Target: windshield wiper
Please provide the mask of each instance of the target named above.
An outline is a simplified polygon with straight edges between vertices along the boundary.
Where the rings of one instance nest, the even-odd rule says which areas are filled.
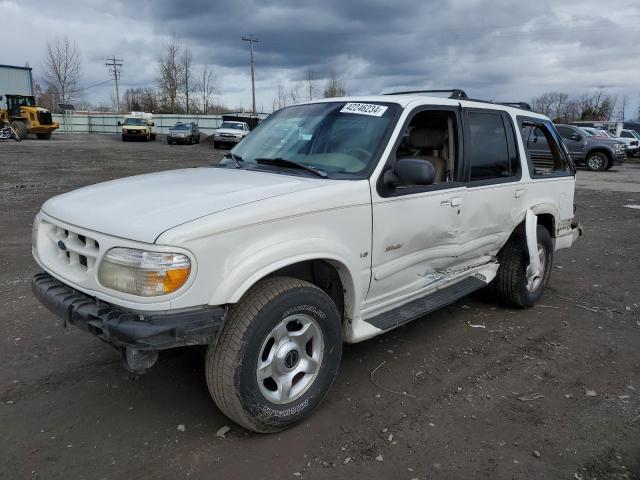
[[[229,158],[231,159],[233,163],[235,168],[242,168],[240,164],[243,160],[241,156],[236,155],[231,152],[228,152],[225,156],[225,158]]]
[[[283,158],[278,157],[276,158],[259,158],[255,159],[257,164],[262,164],[295,168],[302,169],[312,173],[322,178],[327,178],[327,173],[320,169],[307,165]]]

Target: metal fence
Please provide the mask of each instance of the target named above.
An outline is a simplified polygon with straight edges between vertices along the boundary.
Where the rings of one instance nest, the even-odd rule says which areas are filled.
[[[89,114],[56,114],[52,115],[54,121],[60,123],[60,132],[76,133],[120,134],[121,128],[117,123],[124,120],[125,115],[118,115],[110,113],[93,113]],[[212,134],[214,129],[218,128],[222,122],[222,115],[200,115],[154,114],[153,118],[156,133],[161,134],[166,134],[169,128],[179,122],[195,122],[199,127],[202,133],[208,135]],[[257,114],[260,119],[266,118],[267,114]]]

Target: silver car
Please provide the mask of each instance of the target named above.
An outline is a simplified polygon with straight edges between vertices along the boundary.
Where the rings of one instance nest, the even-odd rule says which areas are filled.
[[[224,121],[221,126],[214,131],[214,148],[220,148],[221,145],[226,144],[232,144],[234,145],[240,142],[250,131],[247,123],[235,121]]]

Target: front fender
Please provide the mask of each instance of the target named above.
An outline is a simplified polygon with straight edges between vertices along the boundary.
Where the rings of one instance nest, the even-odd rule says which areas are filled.
[[[209,301],[209,305],[220,305],[238,302],[243,295],[257,282],[268,275],[282,268],[298,263],[311,260],[324,260],[334,265],[339,273],[345,292],[345,313],[353,312],[354,306],[359,304],[359,290],[354,284],[357,277],[350,272],[357,272],[358,266],[349,261],[350,253],[346,247],[332,243],[323,238],[299,238],[284,242],[280,242],[261,249],[241,260],[226,274],[223,281],[214,291]]]

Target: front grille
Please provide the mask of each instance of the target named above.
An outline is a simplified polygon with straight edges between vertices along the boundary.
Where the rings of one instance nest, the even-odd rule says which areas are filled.
[[[62,272],[76,274],[88,273],[94,268],[100,247],[99,243],[93,239],[65,228],[43,220],[40,228],[44,228],[46,232],[46,236],[52,247],[50,247],[55,254],[55,260]]]
[[[46,112],[40,111],[38,113],[38,120],[41,125],[52,125],[52,116],[50,112]]]

